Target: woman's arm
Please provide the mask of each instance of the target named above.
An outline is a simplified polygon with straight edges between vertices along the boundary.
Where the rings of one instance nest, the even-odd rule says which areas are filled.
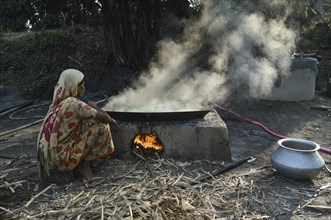
[[[117,128],[119,127],[116,121],[112,118],[106,112],[100,108],[98,108],[96,103],[91,101],[88,101],[88,104],[92,107],[97,110],[97,113],[94,119],[104,123],[108,123],[109,124],[111,128]]]

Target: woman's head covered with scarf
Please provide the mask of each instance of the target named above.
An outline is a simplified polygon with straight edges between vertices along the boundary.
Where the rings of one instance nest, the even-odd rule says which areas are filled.
[[[53,100],[52,104],[53,106],[59,103],[68,97],[76,97],[78,94],[77,90],[78,86],[79,85],[83,82],[84,78],[84,74],[81,72],[75,69],[67,69],[62,72],[58,81],[58,82],[55,87],[53,96]]]

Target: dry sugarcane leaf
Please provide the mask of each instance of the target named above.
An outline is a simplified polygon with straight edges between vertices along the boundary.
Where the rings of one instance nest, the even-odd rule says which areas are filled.
[[[194,210],[197,208],[193,206],[189,203],[189,202],[183,199],[181,201],[181,206],[182,210]]]
[[[319,188],[321,190],[327,189],[327,188],[331,187],[331,182],[329,183],[328,183],[324,185]]]
[[[310,205],[305,206],[308,207],[313,208],[320,211],[330,211],[331,210],[331,206],[318,205],[314,205],[312,204]]]

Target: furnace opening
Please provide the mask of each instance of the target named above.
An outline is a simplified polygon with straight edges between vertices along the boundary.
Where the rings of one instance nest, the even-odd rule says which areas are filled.
[[[153,134],[146,133],[144,134],[137,134],[134,139],[133,142],[133,150],[135,150],[139,152],[145,156],[154,156],[152,155],[163,153],[164,149],[164,146],[160,139],[159,139],[157,135]]]

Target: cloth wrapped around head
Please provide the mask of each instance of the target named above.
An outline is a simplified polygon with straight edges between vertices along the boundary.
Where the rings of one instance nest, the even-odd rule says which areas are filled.
[[[84,79],[84,74],[81,72],[75,69],[67,69],[62,72],[58,81],[58,82],[55,87],[54,91],[52,104],[53,106],[59,103],[69,96],[76,97],[77,95],[77,89],[78,85],[82,83]]]

